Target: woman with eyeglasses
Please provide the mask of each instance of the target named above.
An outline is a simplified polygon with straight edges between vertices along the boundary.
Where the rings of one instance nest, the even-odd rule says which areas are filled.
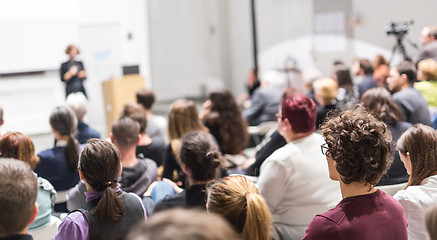
[[[343,198],[336,207],[322,214],[316,215],[306,230],[304,240],[317,239],[331,240],[346,239],[353,239],[357,240],[364,239],[387,239],[407,240],[407,224],[400,204],[390,196],[374,187],[386,172],[392,162],[391,155],[391,135],[386,125],[364,110],[361,106],[357,106],[354,110],[343,112],[338,116],[327,121],[322,127],[322,133],[326,143],[322,145],[322,151],[326,156],[328,164],[330,179],[340,182],[340,187]]]
[[[408,224],[408,235],[409,239],[426,239],[425,216],[426,210],[434,205],[437,200],[437,132],[431,127],[420,124],[416,124],[405,132],[400,138],[397,143],[397,147],[401,159],[410,177],[408,181],[407,186],[404,190],[399,191],[394,197],[402,205]]]

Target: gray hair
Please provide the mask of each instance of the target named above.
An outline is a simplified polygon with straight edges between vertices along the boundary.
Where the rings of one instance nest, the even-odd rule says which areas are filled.
[[[77,92],[69,94],[66,100],[66,105],[72,109],[74,111],[79,122],[82,122],[84,117],[87,112],[87,99],[83,93],[81,92]]]

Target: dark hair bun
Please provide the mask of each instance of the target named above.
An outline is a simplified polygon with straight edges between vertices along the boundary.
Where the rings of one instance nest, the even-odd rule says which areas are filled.
[[[217,151],[213,151],[215,150],[208,152],[205,157],[208,161],[208,165],[210,169],[214,169],[218,167],[220,164],[221,163],[220,158],[220,153]]]

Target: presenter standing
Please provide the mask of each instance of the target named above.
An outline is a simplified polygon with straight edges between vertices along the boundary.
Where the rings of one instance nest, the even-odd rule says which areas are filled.
[[[61,72],[61,80],[66,83],[66,97],[71,93],[78,92],[82,92],[86,97],[87,95],[83,83],[86,78],[86,73],[84,69],[83,63],[80,61],[76,61],[75,58],[79,53],[79,49],[74,45],[68,45],[65,51],[69,56],[69,60],[61,65],[60,74]]]

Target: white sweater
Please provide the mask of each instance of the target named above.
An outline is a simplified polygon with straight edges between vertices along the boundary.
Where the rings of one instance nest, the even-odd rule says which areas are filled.
[[[341,199],[341,195],[339,183],[331,180],[329,177],[329,172],[326,157],[322,154],[320,145],[325,142],[321,135],[314,133],[306,137],[291,142],[276,151],[262,164],[258,181],[259,190],[265,199],[271,211],[275,223],[278,223],[297,226],[307,226],[316,215],[323,213],[336,205]]]

